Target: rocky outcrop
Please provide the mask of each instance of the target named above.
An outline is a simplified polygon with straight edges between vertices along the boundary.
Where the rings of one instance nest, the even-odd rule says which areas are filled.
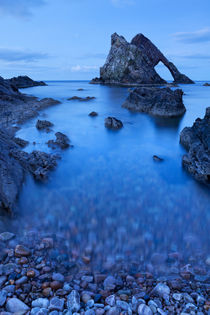
[[[204,83],[203,86],[205,86],[210,87],[210,83]]]
[[[52,125],[54,124],[49,121],[45,120],[37,120],[36,127],[38,130],[44,130],[48,132],[50,131],[50,127],[54,126]]]
[[[109,129],[117,130],[122,128],[123,127],[123,123],[119,120],[114,117],[107,117],[105,120],[105,127]]]
[[[182,100],[183,95],[183,91],[180,89],[174,90],[174,91],[169,88],[145,87],[139,87],[130,92],[129,96],[125,102],[122,107],[135,111],[148,113],[155,116],[166,117],[173,117],[180,116],[184,114],[186,110]]]
[[[57,147],[60,147],[62,149],[67,149],[70,145],[70,141],[68,137],[64,134],[60,132],[57,132],[56,134],[55,132],[56,140],[50,140],[47,142],[48,146],[54,149]]]
[[[161,78],[155,70],[155,66],[161,61],[170,71],[174,79],[174,83],[190,84],[194,82],[185,75],[180,73],[174,64],[168,60],[152,42],[142,34],[138,34],[132,39],[131,43],[128,43],[123,36],[119,36],[116,32],[111,36],[111,49],[104,65],[100,70],[100,78],[93,79],[91,83],[115,84],[128,85],[155,84],[166,84],[165,80]]]
[[[0,210],[6,210],[10,213],[14,208],[15,204],[24,179],[24,175],[29,171],[37,180],[42,180],[46,178],[50,170],[54,168],[56,165],[57,156],[50,155],[43,152],[35,151],[30,154],[22,151],[21,150],[20,146],[16,144],[16,139],[12,136],[1,129],[0,130]]]
[[[41,81],[35,81],[30,78],[27,76],[17,76],[19,77],[14,77],[10,79],[7,80],[7,81],[18,89],[21,88],[26,88],[38,86],[46,86],[47,84],[45,82]]]
[[[0,210],[12,211],[15,207],[16,201],[24,179],[24,175],[27,173],[31,173],[35,178],[35,179],[42,180],[46,178],[50,170],[55,167],[58,156],[54,156],[43,152],[35,151],[30,154],[22,151],[21,148],[25,147],[28,143],[28,142],[19,138],[15,138],[16,128],[9,127],[13,124],[21,123],[28,119],[38,115],[38,111],[52,105],[58,104],[61,102],[48,98],[39,101],[37,98],[25,95],[19,92],[17,88],[7,80],[0,77]]]
[[[180,141],[183,146],[187,149],[188,153],[183,156],[182,162],[185,169],[198,180],[210,186],[210,107],[206,108],[206,113],[203,119],[197,118],[192,127],[185,127],[182,131],[180,135]]]

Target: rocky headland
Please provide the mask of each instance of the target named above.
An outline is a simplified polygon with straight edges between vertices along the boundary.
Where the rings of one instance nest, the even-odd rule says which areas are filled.
[[[144,112],[155,116],[166,117],[174,117],[183,115],[185,113],[186,109],[183,103],[183,91],[180,89],[172,90],[169,88],[147,87],[139,87],[130,92],[129,96],[125,102],[122,106],[123,107],[133,111]]]
[[[111,48],[104,66],[100,68],[100,78],[96,78],[91,81],[91,83],[95,83],[132,86],[146,84],[159,84],[157,85],[167,84],[167,82],[159,76],[155,69],[156,64],[157,66],[160,61],[169,69],[174,79],[174,83],[187,84],[195,83],[185,75],[179,72],[175,65],[167,59],[161,51],[147,38],[142,34],[137,34],[129,44],[124,37],[114,33],[111,37]]]
[[[31,173],[35,179],[42,180],[46,178],[50,170],[56,166],[56,161],[58,157],[38,151],[34,151],[30,154],[22,151],[22,148],[27,145],[27,142],[21,139],[15,137],[15,132],[20,127],[11,127],[15,124],[17,126],[28,119],[38,115],[38,111],[53,105],[59,104],[60,102],[50,98],[39,100],[37,98],[25,95],[19,92],[17,88],[7,80],[0,77],[0,210],[4,210],[11,212],[14,210],[17,198],[26,174]]]
[[[16,87],[17,89],[22,88],[26,88],[38,86],[46,86],[47,84],[45,82],[41,81],[35,81],[30,78],[27,76],[17,76],[19,77],[14,77],[10,79],[7,80],[10,84]]]
[[[206,108],[206,113],[203,119],[197,118],[192,127],[185,127],[182,131],[180,135],[180,141],[183,146],[187,149],[188,153],[183,156],[182,162],[184,167],[195,179],[208,185],[210,185],[210,107]]]

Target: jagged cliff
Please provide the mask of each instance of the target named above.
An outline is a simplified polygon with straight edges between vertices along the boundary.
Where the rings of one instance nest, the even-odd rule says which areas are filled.
[[[190,84],[194,82],[185,75],[180,73],[174,64],[168,60],[152,42],[142,34],[138,34],[132,39],[131,43],[128,43],[123,36],[119,36],[116,32],[111,37],[111,48],[105,64],[100,70],[100,78],[96,78],[91,81],[94,83],[132,85],[147,84],[166,84],[165,80],[161,78],[155,70],[155,66],[161,61],[170,71],[174,79],[174,83],[181,83]]]

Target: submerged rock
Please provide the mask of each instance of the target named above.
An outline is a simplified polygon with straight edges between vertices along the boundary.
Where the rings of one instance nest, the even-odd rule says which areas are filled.
[[[128,85],[151,84],[164,84],[167,82],[161,78],[155,70],[155,66],[161,61],[170,71],[174,79],[174,83],[194,83],[193,81],[183,74],[181,74],[173,63],[169,61],[152,42],[142,34],[138,34],[132,39],[131,43],[128,43],[123,36],[119,36],[116,32],[111,36],[111,48],[105,64],[100,70],[100,78],[93,79],[91,83],[116,84]]]
[[[115,129],[113,130],[121,129],[123,127],[123,123],[119,120],[114,117],[107,117],[105,120],[105,127],[109,129]]]
[[[29,142],[25,140],[18,137],[15,137],[14,140],[15,143],[22,148],[25,148],[29,143]]]
[[[91,96],[83,97],[73,96],[73,97],[66,99],[70,101],[72,100],[85,101],[89,101],[95,99],[95,97],[89,97]]]
[[[121,106],[130,110],[148,113],[155,116],[166,117],[174,117],[183,115],[185,113],[186,109],[183,103],[183,91],[180,89],[174,90],[174,91],[169,88],[145,87],[139,87],[130,92],[130,93],[125,103]]]
[[[153,155],[153,160],[159,162],[165,161],[164,160],[164,159],[156,155]]]
[[[182,163],[184,167],[188,172],[194,176],[196,180],[200,181],[209,185],[210,183],[210,107],[206,108],[206,113],[203,119],[197,118],[192,127],[185,127],[182,131],[180,135],[180,141],[183,146],[187,149],[188,153],[183,156]]]
[[[54,135],[56,136],[56,140],[50,140],[47,142],[48,146],[54,149],[56,147],[60,147],[61,149],[65,149],[69,147],[70,147],[70,141],[68,137],[64,134],[60,132],[58,132]]]
[[[6,305],[6,309],[8,312],[20,314],[25,314],[29,309],[29,307],[27,305],[17,298],[10,298],[9,300],[8,298]]]
[[[98,113],[94,111],[93,110],[90,114],[89,112],[89,116],[94,117],[98,116]]]
[[[25,88],[37,86],[46,86],[47,84],[45,82],[41,81],[35,81],[30,78],[27,76],[17,76],[19,77],[14,77],[10,79],[8,79],[8,82],[14,86],[19,89],[20,88]]]
[[[45,120],[38,120],[36,124],[36,128],[39,130],[46,130],[47,132],[50,131],[50,127],[54,126],[52,125],[54,124],[49,121]]]

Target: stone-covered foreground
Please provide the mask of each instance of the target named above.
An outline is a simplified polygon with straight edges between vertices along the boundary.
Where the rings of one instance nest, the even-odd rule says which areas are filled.
[[[182,131],[180,135],[180,141],[184,147],[189,151],[185,156],[184,154],[182,162],[186,170],[198,180],[206,184],[210,185],[210,107],[207,107],[205,116],[203,119],[197,118],[195,122],[192,127],[185,127]]]
[[[21,240],[15,237],[13,233],[5,232],[0,234],[0,314],[53,314],[75,314],[95,315],[106,314],[110,315],[131,314],[147,315],[158,314],[207,314],[210,309],[210,303],[208,296],[210,290],[208,277],[205,269],[194,269],[189,265],[181,266],[177,275],[155,278],[151,272],[129,271],[128,265],[121,261],[116,264],[114,269],[110,269],[108,265],[101,271],[93,270],[91,266],[91,249],[87,248],[81,257],[75,249],[68,255],[61,253],[64,246],[64,240],[58,235],[43,237],[39,237],[36,232],[30,232]],[[174,266],[178,266],[179,255],[175,253],[169,257],[174,262]],[[209,257],[206,262],[206,267],[210,265]]]
[[[172,90],[169,88],[147,87],[139,87],[130,92],[130,93],[122,107],[126,108],[130,110],[140,112],[144,112],[156,116],[164,117],[166,118],[171,117],[175,117],[183,115],[185,113],[186,109],[183,103],[183,91],[180,89]]]

